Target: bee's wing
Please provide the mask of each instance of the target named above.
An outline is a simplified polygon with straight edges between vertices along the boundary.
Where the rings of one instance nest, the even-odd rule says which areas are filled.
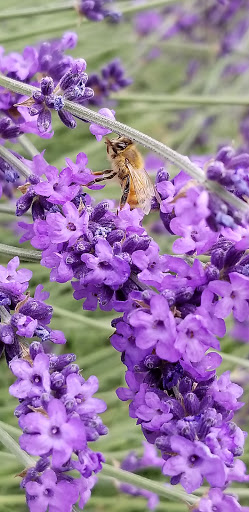
[[[136,169],[132,166],[128,160],[126,160],[126,166],[129,171],[130,175],[132,179],[136,195],[138,201],[138,205],[143,211],[146,215],[150,212],[151,206],[151,200],[156,194],[154,186],[151,181],[149,176],[146,171],[142,168],[140,169]]]

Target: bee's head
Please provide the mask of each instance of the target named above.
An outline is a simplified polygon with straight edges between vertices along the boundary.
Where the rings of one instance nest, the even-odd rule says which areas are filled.
[[[128,147],[132,145],[134,141],[124,136],[122,136],[117,138],[111,139],[111,140],[106,137],[106,141],[105,142],[107,146],[107,152],[109,156],[114,158],[121,153]]]

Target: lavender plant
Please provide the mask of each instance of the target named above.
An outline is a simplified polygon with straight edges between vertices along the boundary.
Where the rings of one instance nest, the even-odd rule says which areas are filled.
[[[20,243],[28,242],[33,250],[0,245],[1,254],[17,255],[0,269],[0,347],[10,371],[18,379],[9,387],[9,393],[19,401],[14,413],[22,430],[19,445],[0,427],[0,440],[23,462],[21,486],[25,491],[27,506],[31,512],[70,512],[84,507],[97,480],[96,475],[116,478],[118,489],[133,496],[142,496],[148,499],[148,507],[152,509],[158,505],[158,495],[179,500],[194,512],[224,511],[243,512],[247,510],[234,491],[233,483],[247,484],[249,478],[242,458],[246,434],[239,415],[242,407],[243,386],[233,381],[230,371],[221,369],[222,357],[226,362],[226,335],[236,332],[236,338],[243,338],[248,326],[249,300],[248,236],[249,154],[243,149],[223,144],[214,155],[186,157],[160,142],[116,120],[116,112],[104,107],[98,113],[83,105],[102,105],[109,92],[129,85],[119,61],[115,60],[102,70],[102,77],[86,76],[86,60],[65,56],[64,50],[74,47],[77,37],[68,32],[61,39],[25,49],[23,54],[3,55],[0,65],[1,144],[0,149],[1,182],[5,196],[14,195],[18,229],[22,231]],[[84,380],[75,353],[62,353],[59,346],[66,343],[65,334],[49,326],[54,309],[46,304],[49,295],[39,283],[33,296],[27,291],[31,274],[29,269],[19,269],[18,255],[31,261],[39,261],[49,272],[54,288],[70,285],[75,301],[83,301],[83,309],[92,313],[98,308],[113,318],[110,343],[121,356],[127,387],[118,386],[117,395],[121,402],[129,401],[129,415],[139,427],[146,441],[144,455],[127,454],[119,464],[105,464],[105,454],[92,450],[89,444],[109,432],[99,415],[106,410],[105,400],[93,396],[98,390],[98,379],[93,375]],[[95,197],[103,186],[88,167],[88,155],[82,151],[71,158],[67,156],[61,169],[52,164],[44,153],[44,138],[52,138],[53,109],[66,127],[88,131],[99,141],[112,132],[129,137],[169,161],[156,170],[155,195],[151,202],[151,216],[161,221],[164,237],[172,238],[172,254],[161,250],[145,220],[143,211],[127,203],[118,207],[109,195],[108,184],[104,190],[105,199],[97,201]],[[100,21],[114,14],[106,10],[105,2],[82,2],[81,9],[90,20]],[[24,138],[29,154],[26,159],[15,144],[24,134],[31,133],[43,139],[43,151],[39,151]],[[159,484],[136,474],[152,465],[162,474]],[[169,160],[180,169],[171,178]],[[240,365],[248,368],[248,361],[236,358]],[[4,194],[0,210],[7,208]]]

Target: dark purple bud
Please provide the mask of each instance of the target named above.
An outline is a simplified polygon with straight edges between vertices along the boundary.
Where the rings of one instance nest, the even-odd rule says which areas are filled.
[[[71,68],[71,72],[74,74],[76,74],[83,73],[86,69],[86,61],[84,59],[80,58],[74,61]]]
[[[25,415],[29,413],[30,411],[29,404],[28,400],[27,402],[23,401],[25,402],[20,403],[16,408],[14,412],[14,416],[16,416],[18,418],[22,415],[24,414]]]
[[[174,418],[179,419],[183,418],[185,415],[184,410],[182,406],[178,401],[178,400],[171,398],[169,398],[164,400],[169,406],[171,414],[172,413],[174,417]]]
[[[51,112],[47,109],[43,109],[38,115],[37,122],[37,126],[40,133],[44,133],[48,131],[50,129],[51,125],[51,119],[52,121]]]
[[[76,360],[76,355],[72,353],[68,353],[70,354],[64,354],[57,356],[52,356],[54,357],[50,359],[50,369],[51,369],[55,371],[60,371],[62,370],[68,365]]]
[[[223,268],[225,259],[225,251],[221,248],[217,248],[213,250],[212,249],[211,258],[211,264],[215,267],[220,270]]]
[[[171,307],[175,305],[176,297],[176,292],[174,290],[166,289],[167,290],[163,290],[162,294],[168,302],[169,306]]]
[[[19,175],[16,170],[9,165],[7,163],[6,168],[4,172],[5,178],[5,180],[9,183],[14,183],[19,179]]]
[[[44,351],[42,344],[42,343],[35,341],[30,344],[29,351],[31,358],[34,360],[37,354],[45,352]]]
[[[0,340],[5,344],[12,344],[14,341],[14,333],[13,328],[9,325],[4,324],[0,324]]]
[[[40,83],[41,91],[41,92],[44,96],[48,96],[52,94],[54,89],[54,83],[52,78],[48,76],[47,76],[43,78],[42,79]]]
[[[230,267],[234,265],[240,260],[244,253],[244,251],[238,251],[233,245],[227,252],[225,258],[224,266],[226,267]]]
[[[240,168],[242,168],[244,169],[249,167],[249,154],[247,153],[242,153],[239,155],[232,157],[227,166],[227,167],[231,169],[236,170]]]
[[[219,181],[223,178],[224,178],[226,174],[226,170],[224,166],[223,162],[219,161],[214,161],[208,165],[207,170],[206,169],[207,178],[211,180]]]
[[[77,82],[77,78],[76,78],[78,75],[72,73],[72,71],[70,70],[63,76],[59,82],[59,88],[63,91],[64,91],[75,85]]]
[[[160,168],[157,173],[156,180],[156,184],[161,182],[164,181],[168,181],[170,176],[168,172],[163,168]]]
[[[171,476],[170,483],[171,485],[175,485],[179,484],[179,483],[181,479],[182,473],[179,473],[179,474],[172,477]]]
[[[139,240],[139,236],[136,234],[132,234],[126,238],[122,246],[122,251],[127,253],[130,254],[135,251]]]
[[[50,109],[54,109],[55,99],[56,97],[53,95],[51,95],[45,98],[45,105]]]
[[[35,91],[32,96],[36,103],[41,104],[44,102],[45,98],[41,91]]]
[[[37,176],[33,174],[30,174],[29,178],[29,182],[34,185],[38,184],[40,182],[40,178]]]
[[[196,437],[196,433],[195,426],[193,421],[189,421],[184,419],[185,420],[179,420],[177,423],[177,433],[182,436],[192,441],[194,441]]]
[[[226,165],[235,154],[235,150],[232,147],[228,146],[223,146],[218,152],[216,156],[216,160],[220,160],[221,161]]]
[[[14,125],[12,125],[1,131],[1,126],[0,129],[0,137],[2,137],[4,139],[10,139],[15,138],[22,134],[22,133],[19,126],[12,124]]]
[[[106,201],[102,201],[96,206],[90,216],[90,221],[97,222],[104,216],[109,209],[109,203]]]
[[[46,216],[45,215],[45,211],[39,199],[33,201],[32,206],[31,213],[32,211],[32,217],[35,222],[36,219],[40,219],[45,220]]]
[[[147,368],[151,369],[155,368],[159,368],[161,364],[162,361],[161,360],[159,357],[153,354],[149,354],[151,355],[146,356],[144,360],[144,364]]]
[[[65,378],[69,375],[75,373],[77,374],[80,370],[79,366],[76,364],[71,363],[62,370],[62,374],[66,377]]]
[[[17,200],[16,205],[16,215],[19,216],[23,215],[24,213],[28,211],[32,203],[34,196],[35,198],[35,193],[32,187],[30,187],[24,195]]]
[[[75,251],[78,252],[82,252],[82,253],[86,252],[90,252],[93,246],[92,244],[84,240],[78,240],[75,246]]]
[[[50,322],[52,317],[53,311],[53,310],[52,306],[48,305],[41,301],[39,301],[33,298],[29,298],[27,302],[21,306],[19,312],[27,316],[31,316],[32,318],[45,322],[46,324]]]
[[[190,287],[186,286],[187,287],[183,287],[177,290],[176,289],[175,295],[176,299],[176,304],[181,304],[190,301],[194,294],[194,289]]]
[[[188,414],[192,416],[197,415],[199,411],[199,407],[200,405],[199,401],[197,397],[194,393],[190,392],[184,396],[184,402],[185,408]]]
[[[46,469],[48,468],[50,464],[50,460],[44,456],[37,461],[35,468],[36,466],[36,471],[39,471],[37,472],[42,473]]]
[[[51,395],[48,393],[43,393],[41,396],[41,404],[44,409],[47,410],[47,407],[51,399]]]
[[[125,236],[123,231],[121,230],[112,230],[107,236],[107,240],[110,245],[112,245],[116,242],[120,242],[124,237]]]
[[[209,283],[209,281],[220,279],[219,278],[219,274],[220,276],[219,270],[218,268],[211,264],[207,264],[205,267],[205,275]]]
[[[38,115],[39,113],[43,111],[44,107],[44,105],[42,104],[36,104],[38,105],[34,105],[28,108],[29,115],[33,117],[34,116]]]
[[[204,415],[200,418],[197,428],[197,431],[199,439],[205,439],[211,428],[216,425],[217,419],[217,412],[213,409],[209,409],[211,410],[206,411]]]
[[[143,250],[143,251],[147,250],[150,244],[152,239],[148,236],[143,236],[145,237],[139,237],[139,239],[137,245],[136,250]]]
[[[62,96],[56,96],[54,99],[54,109],[57,111],[61,110],[65,105],[65,102]]]
[[[51,374],[51,389],[56,390],[60,389],[64,386],[65,382],[65,377],[61,374],[63,373],[57,372],[55,372]]]
[[[19,342],[17,338],[15,336],[12,344],[6,344],[5,347],[5,355],[7,363],[8,365],[12,359],[16,357],[21,357],[21,350]]]
[[[80,97],[79,98],[77,101],[79,102],[77,103],[80,103],[84,101],[89,100],[94,97],[94,93],[93,89],[89,88],[90,87],[85,87],[84,94]]]
[[[187,377],[182,378],[179,384],[179,392],[183,395],[191,391],[192,387],[192,381],[189,377],[185,376]]]
[[[61,120],[68,128],[73,129],[77,126],[77,124],[72,114],[66,111],[62,110],[60,110],[59,112],[58,110],[58,115]]]
[[[164,451],[169,453],[172,451],[170,443],[170,439],[169,436],[160,436],[156,438],[155,443],[156,446],[159,450]]]

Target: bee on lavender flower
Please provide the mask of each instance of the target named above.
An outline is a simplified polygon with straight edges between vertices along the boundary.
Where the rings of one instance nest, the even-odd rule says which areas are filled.
[[[93,174],[100,177],[87,185],[107,180],[117,177],[120,183],[122,191],[122,195],[120,201],[120,210],[128,203],[131,209],[137,208],[141,208],[146,215],[150,212],[152,198],[157,197],[156,191],[147,173],[144,168],[144,161],[134,142],[130,139],[124,136],[120,136],[111,140],[106,137],[107,152],[107,156],[112,165],[112,169],[107,169],[103,171],[95,172]]]

